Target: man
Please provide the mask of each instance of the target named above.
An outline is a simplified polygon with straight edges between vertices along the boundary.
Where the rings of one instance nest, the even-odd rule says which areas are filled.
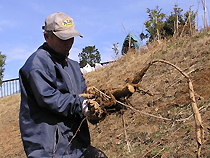
[[[32,158],[49,158],[47,157],[60,158],[94,158],[107,157],[104,153],[90,145],[90,136],[87,122],[84,118],[88,113],[87,105],[83,97],[78,97],[87,88],[78,63],[68,58],[69,52],[74,42],[74,36],[82,36],[76,29],[72,18],[62,12],[58,12],[51,15],[45,20],[44,33],[44,37],[46,41],[38,50],[31,55],[19,72],[21,92],[21,101],[19,119],[21,136],[27,157]],[[88,103],[93,103],[93,100]]]

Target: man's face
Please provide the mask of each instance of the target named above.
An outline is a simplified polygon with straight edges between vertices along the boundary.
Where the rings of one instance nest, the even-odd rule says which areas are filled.
[[[49,34],[45,33],[45,35],[44,33],[45,39],[49,46],[53,49],[58,53],[65,55],[69,55],[69,52],[74,42],[74,37],[67,40],[62,40],[58,38],[58,37],[53,34],[49,36]]]

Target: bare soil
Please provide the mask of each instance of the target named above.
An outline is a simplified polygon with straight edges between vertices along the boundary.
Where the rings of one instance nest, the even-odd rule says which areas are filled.
[[[106,117],[105,120],[96,125],[89,124],[91,135],[92,145],[97,147],[104,151],[110,158],[169,158],[187,158],[196,157],[197,147],[194,118],[189,97],[187,80],[175,69],[167,65],[160,63],[156,63],[150,67],[144,76],[141,82],[141,91],[135,93],[128,99],[130,103],[129,105],[140,111],[146,113],[141,113],[128,108],[122,112],[114,113]],[[168,61],[174,64],[189,75],[193,83],[197,104],[199,108],[203,123],[205,137],[202,143],[201,157],[206,158],[210,157],[210,67],[210,32],[197,34],[191,37],[187,37],[176,39],[172,39],[169,41],[163,41],[149,45],[147,49],[143,48],[138,51],[131,51],[126,55],[118,59],[104,68],[85,74],[86,81],[88,86],[94,86],[99,89],[112,89],[126,84],[126,80],[135,76],[148,62],[159,59]],[[23,158],[25,157],[20,137],[18,119],[20,95],[13,95],[15,96],[5,97],[0,99],[0,118],[1,122],[0,127],[0,157],[19,157]],[[170,119],[170,121],[163,119],[154,117],[148,114]],[[177,121],[182,119],[184,121]]]

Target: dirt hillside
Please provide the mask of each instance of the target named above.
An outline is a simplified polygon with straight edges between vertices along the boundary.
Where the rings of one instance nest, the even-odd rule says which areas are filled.
[[[135,111],[128,108],[122,112],[114,113],[106,117],[105,120],[96,125],[90,125],[90,129],[92,141],[92,145],[97,147],[104,151],[110,158],[150,158],[154,157],[159,158],[186,158],[196,157],[197,150],[197,146],[195,130],[195,123],[189,97],[187,80],[176,70],[171,66],[160,63],[156,63],[150,67],[144,76],[140,84],[140,90],[132,95],[128,100],[128,104],[139,111]],[[203,142],[201,152],[201,157],[204,158],[210,157],[210,77],[210,33],[201,33],[191,37],[187,37],[168,41],[163,41],[149,45],[147,49],[143,48],[139,52],[131,51],[128,54],[102,69],[84,75],[88,86],[94,86],[98,89],[111,89],[125,85],[128,80],[133,77],[152,60],[166,60],[177,66],[187,74],[188,74],[194,86],[196,101],[202,118],[205,136]],[[18,117],[20,97],[18,94],[10,97],[5,97],[0,99],[0,121],[1,119],[0,130],[1,134],[0,141],[0,157],[25,157],[23,151],[22,144],[20,138],[18,123]]]

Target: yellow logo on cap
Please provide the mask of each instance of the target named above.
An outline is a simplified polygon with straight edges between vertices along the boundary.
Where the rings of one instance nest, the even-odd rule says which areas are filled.
[[[67,19],[62,22],[62,26],[67,27],[72,27],[74,24],[72,20],[71,19]]]

